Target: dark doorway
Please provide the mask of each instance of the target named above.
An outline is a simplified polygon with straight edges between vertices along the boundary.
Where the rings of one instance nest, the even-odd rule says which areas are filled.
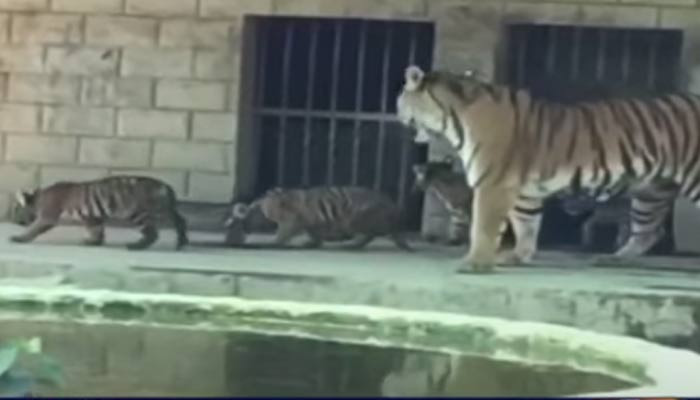
[[[505,77],[508,84],[529,89],[535,96],[565,103],[611,97],[648,95],[672,92],[678,88],[679,67],[683,37],[681,30],[653,29],[637,29],[521,24],[515,24],[508,27],[507,65]],[[580,222],[563,212],[558,200],[549,200],[546,205],[541,237],[541,245],[550,247],[578,245],[580,239]],[[667,220],[667,237],[653,249],[651,253],[662,254],[672,252],[674,248],[672,218]],[[611,250],[615,231],[604,233],[607,250]]]
[[[348,19],[269,17],[255,17],[251,20],[257,45],[256,51],[252,128],[256,143],[257,160],[253,190],[255,196],[272,187],[307,187],[321,185],[359,185],[379,190],[393,197],[406,211],[412,230],[420,227],[422,196],[411,195],[412,179],[411,165],[426,160],[427,148],[413,143],[411,137],[395,119],[395,100],[403,82],[403,71],[408,64],[416,64],[428,69],[432,66],[434,28],[431,23]]]

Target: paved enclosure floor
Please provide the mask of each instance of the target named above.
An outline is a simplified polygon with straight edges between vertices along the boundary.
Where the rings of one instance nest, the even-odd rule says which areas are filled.
[[[139,252],[125,250],[124,244],[139,237],[135,229],[107,228],[107,244],[99,248],[79,245],[86,232],[79,226],[60,226],[30,244],[11,244],[7,237],[23,228],[0,223],[0,285],[30,286],[71,285],[78,288],[157,293],[175,293],[220,296],[237,296],[253,299],[305,301],[338,304],[364,304],[416,310],[449,312],[556,323],[604,332],[638,336],[700,351],[700,258],[644,258],[628,266],[592,266],[591,255],[543,252],[535,265],[499,268],[496,273],[484,275],[455,274],[463,250],[413,242],[416,253],[402,252],[386,241],[377,241],[363,251],[345,251],[328,246],[319,250],[286,250],[228,249],[219,245],[224,234],[192,232],[192,245],[181,252],[174,251],[174,233],[168,230],[162,232],[160,241],[151,249]]]
[[[174,251],[174,233],[169,230],[162,230],[160,239],[152,248],[145,251],[127,251],[123,245],[138,238],[137,231],[123,228],[107,228],[106,243],[100,247],[83,246],[79,243],[86,235],[83,229],[77,226],[59,226],[29,244],[15,244],[8,241],[9,236],[21,231],[21,227],[0,223],[0,265],[11,265],[12,261],[32,265],[47,264],[91,268],[95,270],[119,268],[126,274],[131,270],[167,271],[209,275],[214,274],[260,274],[357,279],[390,282],[397,285],[420,286],[437,290],[447,282],[468,282],[486,285],[552,287],[562,289],[594,289],[615,292],[646,292],[687,291],[700,293],[700,258],[686,257],[653,257],[642,258],[632,265],[603,265],[594,263],[594,255],[543,251],[532,266],[500,267],[492,275],[455,274],[464,249],[411,241],[412,246],[418,251],[410,254],[397,249],[391,242],[379,239],[362,251],[350,251],[331,244],[315,250],[240,249],[226,248],[220,244],[224,234],[198,232],[190,233],[191,245],[181,251]],[[269,242],[271,237],[255,237],[253,243]]]

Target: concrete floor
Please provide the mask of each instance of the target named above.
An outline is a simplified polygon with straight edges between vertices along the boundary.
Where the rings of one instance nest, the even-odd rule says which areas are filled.
[[[126,251],[123,244],[138,237],[135,230],[113,228],[107,230],[107,244],[99,249],[79,245],[85,234],[83,228],[72,226],[57,227],[31,244],[12,244],[6,238],[23,228],[0,223],[0,285],[72,285],[83,288],[96,288],[149,293],[173,293],[346,304],[362,304],[428,311],[439,311],[547,322],[579,327],[606,333],[616,333],[641,337],[658,342],[700,351],[700,258],[646,258],[638,261],[635,266],[597,267],[591,264],[591,255],[542,252],[535,266],[499,268],[497,273],[486,275],[455,275],[463,250],[420,243],[412,244],[418,251],[412,254],[400,251],[388,242],[378,241],[361,252],[344,251],[331,246],[318,250],[271,250],[229,249],[218,247],[223,235],[208,233],[191,233],[192,245],[179,253],[173,250],[174,234],[163,230],[161,240],[151,250],[140,252]]]

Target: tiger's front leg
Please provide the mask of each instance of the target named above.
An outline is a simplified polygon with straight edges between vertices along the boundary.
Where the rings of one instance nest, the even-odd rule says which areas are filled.
[[[304,232],[304,228],[301,224],[296,221],[289,222],[279,222],[277,230],[275,240],[275,247],[285,247],[288,242],[299,235]]]
[[[480,186],[474,192],[474,200],[472,204],[472,221],[470,233],[470,249],[464,260],[465,267],[459,268],[458,272],[490,272],[497,261],[497,253],[500,247],[500,243],[502,226],[514,204],[517,196],[517,189],[510,187],[488,186]]]
[[[83,242],[84,245],[89,246],[99,246],[103,244],[105,235],[104,232],[104,224],[102,220],[96,218],[94,219],[90,218],[83,221],[85,227],[88,232],[88,237]]]
[[[537,250],[537,245],[542,218],[543,206],[543,199],[520,196],[517,199],[513,208],[509,213],[509,218],[515,237],[515,246],[514,250],[502,259],[501,262],[512,264],[522,264],[530,262]]]
[[[39,218],[37,218],[27,229],[24,233],[10,237],[10,241],[16,243],[25,243],[33,241],[37,237],[43,234],[51,229],[56,226],[56,221],[51,221]]]

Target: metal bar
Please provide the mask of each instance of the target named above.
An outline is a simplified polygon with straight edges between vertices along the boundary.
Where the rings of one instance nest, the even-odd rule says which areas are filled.
[[[390,113],[374,112],[357,112],[359,113],[339,111],[334,112],[321,110],[288,109],[269,107],[271,108],[264,108],[253,111],[256,115],[263,116],[296,117],[325,118],[331,118],[335,117],[339,119],[356,119],[364,121],[388,122],[397,121],[396,115]]]
[[[266,77],[267,72],[265,68],[267,64],[268,36],[268,30],[269,24],[264,20],[260,20],[258,24],[259,29],[259,36],[258,61],[257,65],[261,67],[258,72],[259,76],[256,94],[256,98],[253,103],[260,107],[264,107],[264,96]]]
[[[521,29],[515,28],[515,29],[524,31],[522,35],[517,35],[519,42],[517,58],[516,85],[516,87],[521,88],[525,87],[526,83],[526,67],[528,44],[530,29]]]
[[[605,62],[606,60],[605,53],[607,42],[607,29],[598,29],[599,39],[597,55],[596,79],[601,82],[604,78],[605,72]]]
[[[342,42],[343,24],[341,20],[335,21],[335,32],[333,53],[332,68],[331,98],[330,108],[332,115],[330,122],[329,137],[327,183],[330,185],[334,183],[336,135],[337,123],[337,118],[335,114],[337,107],[338,86],[340,63],[340,54]]]
[[[281,107],[285,108],[288,103],[288,92],[291,56],[291,50],[293,41],[294,31],[293,23],[289,21],[286,26],[285,30],[286,32],[283,53],[282,89]],[[277,172],[276,179],[278,187],[284,185],[284,179],[286,148],[286,116],[280,116],[280,122],[278,134],[278,145]]]
[[[405,204],[405,198],[407,193],[408,177],[409,179],[410,169],[408,164],[409,158],[412,152],[413,143],[409,135],[402,135],[401,140],[402,145],[401,150],[400,170],[398,198],[398,203],[401,208],[404,208]],[[417,35],[417,26],[413,25],[411,30],[409,56],[408,64],[411,65],[415,64]]]
[[[380,108],[383,113],[386,113],[386,105],[388,93],[389,67],[390,57],[393,41],[393,24],[385,24],[386,28],[386,39],[384,47],[384,55],[382,63],[382,82],[381,103]],[[381,188],[384,157],[386,127],[384,122],[380,122],[377,143],[377,149],[375,167],[374,185],[376,191]]]
[[[624,84],[628,83],[629,76],[631,65],[631,33],[629,30],[625,30],[623,36],[622,66],[622,81]]]
[[[362,103],[364,83],[364,70],[366,54],[367,35],[368,25],[367,20],[362,20],[361,24],[357,66],[357,88],[355,102],[355,116],[362,112]],[[359,181],[360,141],[361,136],[360,129],[360,118],[355,117],[354,121],[353,130],[352,171],[351,181],[353,185],[357,185]]]
[[[648,89],[655,92],[657,90],[656,83],[657,74],[656,67],[658,49],[659,41],[659,34],[654,33],[650,41],[650,45],[648,63],[648,78],[647,83]]]
[[[310,162],[311,154],[310,150],[311,142],[311,117],[309,114],[313,106],[313,99],[315,78],[317,46],[320,27],[319,20],[312,23],[308,64],[308,68],[306,97],[305,128],[303,142],[302,184],[307,187],[310,183]]]
[[[574,27],[574,36],[572,46],[572,60],[570,77],[573,81],[578,78],[580,66],[580,54],[581,40],[582,32],[583,28],[579,27]]]
[[[557,31],[559,28],[555,26],[551,26],[547,29],[549,30],[549,35],[547,44],[546,63],[546,67],[547,75],[551,77],[554,72],[556,64],[556,55],[557,35]]]

